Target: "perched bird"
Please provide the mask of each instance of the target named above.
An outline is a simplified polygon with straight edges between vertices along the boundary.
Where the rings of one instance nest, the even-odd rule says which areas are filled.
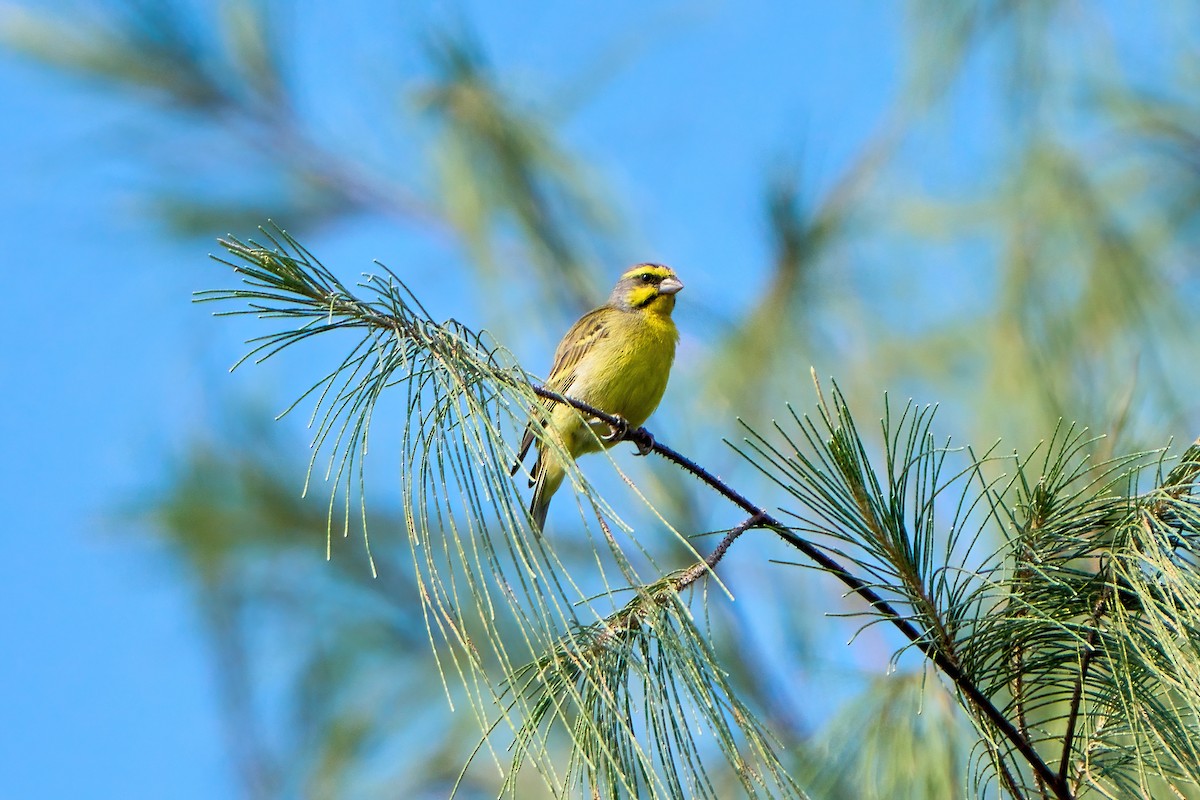
[[[679,334],[671,317],[676,298],[683,285],[670,267],[646,263],[628,269],[619,279],[606,304],[586,314],[570,328],[557,347],[546,388],[622,418],[632,430],[642,426],[660,402],[666,388]],[[571,459],[615,445],[620,433],[601,420],[585,420],[575,408],[548,400],[544,418],[530,422],[511,473],[516,474],[535,439],[534,424],[544,424]],[[539,533],[544,525],[549,503],[565,477],[566,469],[558,452],[547,444],[540,444],[530,480],[534,491],[529,511]]]

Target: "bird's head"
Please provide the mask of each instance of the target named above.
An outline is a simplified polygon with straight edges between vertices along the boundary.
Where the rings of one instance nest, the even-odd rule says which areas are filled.
[[[625,311],[641,309],[661,314],[670,314],[675,305],[675,296],[684,286],[671,268],[663,265],[644,263],[633,266],[623,274],[614,288],[609,300],[610,305]]]

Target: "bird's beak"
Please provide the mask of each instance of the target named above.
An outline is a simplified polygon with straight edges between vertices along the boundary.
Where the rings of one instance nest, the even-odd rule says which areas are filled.
[[[665,295],[672,295],[678,292],[684,288],[684,284],[676,277],[667,277],[658,285],[658,293]]]

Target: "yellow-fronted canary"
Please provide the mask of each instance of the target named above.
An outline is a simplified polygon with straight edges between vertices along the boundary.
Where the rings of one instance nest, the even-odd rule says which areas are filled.
[[[633,429],[642,426],[659,404],[666,388],[679,334],[671,317],[677,294],[684,286],[671,268],[643,262],[622,273],[606,304],[586,314],[570,328],[557,347],[546,388],[621,418]],[[586,420],[575,408],[561,403],[548,403],[540,422],[571,459],[612,446],[619,440],[609,425],[599,420]],[[539,445],[530,481],[535,488],[529,510],[537,531],[542,531],[550,500],[567,474],[559,452],[544,443]],[[532,421],[521,443],[513,474],[518,470],[535,439]]]

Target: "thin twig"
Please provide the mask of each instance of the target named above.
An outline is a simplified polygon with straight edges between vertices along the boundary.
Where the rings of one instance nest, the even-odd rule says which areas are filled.
[[[1080,661],[1079,675],[1071,699],[1059,768],[1059,777],[1065,782],[1068,765],[1081,709],[1084,686],[1096,649],[1099,621],[1106,611],[1108,591],[1106,586],[1094,606],[1091,618],[1091,626]]]
[[[538,386],[533,386],[533,390],[539,397],[572,406],[583,413],[606,423],[622,434],[619,439],[634,442],[640,449],[651,450],[692,474],[715,491],[759,520],[756,526],[769,528],[864,600],[896,628],[952,681],[956,687],[997,729],[1025,759],[1032,769],[1051,789],[1058,800],[1074,800],[1064,777],[1055,773],[1040,756],[1029,740],[1025,738],[957,664],[924,636],[890,604],[864,581],[848,571],[816,545],[800,536],[787,526],[691,459],[656,440],[645,428],[630,430],[624,420],[585,403]],[[1015,782],[1010,782],[1010,789],[1015,788]]]
[[[1023,737],[1029,739],[1028,726],[1025,708],[1024,691],[1024,680],[1023,647],[1019,643],[1014,647],[1013,662],[1014,673],[1013,686],[1013,698],[1015,707],[1017,727]],[[1041,798],[1047,798],[1047,788],[1040,775],[1035,773],[1035,781]]]
[[[1026,712],[1025,689],[1024,675],[1025,671],[1024,655],[1025,651],[1021,641],[1014,642],[1012,657],[1012,691],[1017,727],[1022,736],[1029,740],[1029,729]],[[1016,570],[1013,580],[1014,591],[1030,578],[1031,570],[1028,566],[1021,566]],[[1040,775],[1035,774],[1035,782],[1040,796],[1044,800],[1048,797],[1047,788]],[[1015,617],[1024,617],[1026,613],[1025,607],[1019,607],[1013,612]]]
[[[1008,764],[1000,759],[998,766],[1002,780],[1005,784],[1013,800],[1025,800],[1025,796],[1010,770]]]
[[[692,584],[704,574],[712,571],[724,556],[728,549],[736,539],[749,529],[763,525],[765,520],[761,514],[754,514],[729,531],[715,549],[703,560],[698,562],[679,576],[675,582],[676,591],[681,590]]]

